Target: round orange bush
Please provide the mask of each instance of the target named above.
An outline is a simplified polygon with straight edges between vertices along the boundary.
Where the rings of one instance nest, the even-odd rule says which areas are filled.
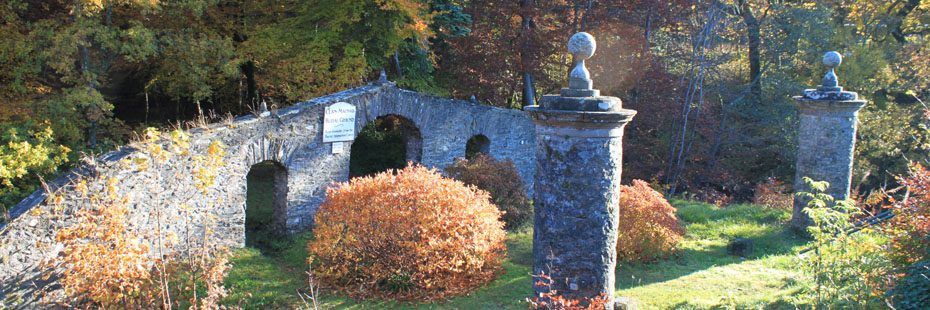
[[[684,231],[675,214],[676,209],[669,204],[662,194],[652,189],[646,181],[634,180],[630,186],[622,186],[619,204],[620,219],[618,232],[618,260],[632,262],[647,262],[666,257],[676,251],[678,244],[682,238]]]
[[[411,166],[402,170],[357,178],[327,190],[327,199],[317,213],[313,239],[308,243],[309,259],[313,274],[324,286],[346,293],[355,298],[380,297],[403,299],[429,300],[467,293],[493,279],[501,269],[501,263],[506,254],[504,224],[499,220],[501,213],[491,202],[487,192],[441,176],[437,171],[418,166]]]

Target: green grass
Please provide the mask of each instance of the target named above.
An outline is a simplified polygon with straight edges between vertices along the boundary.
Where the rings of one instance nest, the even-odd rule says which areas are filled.
[[[274,252],[263,255],[259,249],[251,248],[245,248],[234,251],[231,261],[232,267],[226,280],[226,286],[230,294],[225,300],[226,304],[239,305],[246,309],[291,308],[303,304],[296,292],[306,287],[306,265],[305,261],[307,256],[305,245],[310,235],[302,235],[286,240],[282,240],[284,250],[280,252]]]
[[[672,202],[678,209],[678,214],[688,230],[678,255],[653,264],[623,264],[617,271],[617,295],[636,298],[642,309],[680,309],[751,308],[794,309],[794,297],[801,289],[800,276],[794,254],[805,246],[806,241],[787,230],[785,223],[790,216],[789,211],[765,209],[749,205],[735,205],[719,209],[711,205],[677,200]],[[231,293],[227,301],[248,309],[267,308],[292,308],[303,305],[295,292],[305,286],[305,245],[308,235],[286,241],[290,243],[283,252],[263,256],[255,249],[243,249],[236,252],[227,285]],[[508,233],[508,259],[504,264],[504,273],[495,281],[471,294],[436,303],[405,303],[390,301],[356,301],[344,296],[325,294],[321,299],[324,308],[352,309],[526,309],[525,299],[531,293],[530,276],[532,269],[532,231]],[[755,253],[750,257],[742,258],[726,255],[727,241],[736,237],[751,238],[755,243]]]
[[[720,209],[708,204],[680,201],[672,201],[678,209],[678,216],[685,224],[687,233],[680,246],[681,252],[675,257],[653,264],[643,265],[627,264],[618,269],[618,295],[636,298],[645,309],[700,309],[733,307],[738,308],[781,308],[792,309],[793,296],[803,287],[797,282],[800,277],[794,254],[802,248],[807,241],[791,232],[785,223],[791,217],[788,211],[766,209],[750,205],[733,205]],[[737,237],[751,238],[756,245],[752,257],[742,258],[726,255],[727,242]]]

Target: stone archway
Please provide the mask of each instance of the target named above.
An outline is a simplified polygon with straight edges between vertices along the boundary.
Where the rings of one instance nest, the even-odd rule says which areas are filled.
[[[471,137],[466,143],[465,158],[470,159],[474,158],[476,155],[481,154],[490,155],[490,147],[491,141],[487,136],[480,134]]]
[[[364,127],[352,143],[350,158],[350,177],[362,176],[389,170],[404,168],[408,162],[422,163],[423,143],[421,132],[414,122],[405,117],[394,114],[389,114],[377,118]]]
[[[251,166],[246,178],[247,184],[247,189],[245,229],[245,238],[247,246],[258,248],[264,251],[271,249],[275,240],[287,234],[286,225],[288,184],[287,169],[279,162],[272,160],[266,160]]]

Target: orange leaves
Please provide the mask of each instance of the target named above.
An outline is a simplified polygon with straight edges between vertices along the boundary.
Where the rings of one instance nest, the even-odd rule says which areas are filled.
[[[498,220],[500,213],[490,201],[488,193],[441,176],[436,171],[417,166],[412,166],[402,170],[358,178],[328,189],[327,199],[318,212],[314,231],[315,239],[309,242],[308,247],[315,276],[327,285],[357,297],[381,296],[402,299],[430,300],[466,293],[494,278],[505,255],[503,223]]]
[[[622,186],[619,207],[620,216],[618,241],[617,248],[619,261],[650,261],[667,256],[673,252],[682,238],[684,231],[675,214],[675,208],[671,206],[661,194],[650,187],[648,183],[640,180],[634,180],[630,186]]]
[[[222,283],[229,268],[224,247],[213,238],[216,215],[212,213],[214,206],[222,204],[222,200],[211,200],[207,203],[191,203],[163,200],[158,196],[133,196],[122,196],[128,190],[121,187],[121,179],[102,176],[84,179],[73,184],[73,191],[55,196],[52,202],[63,203],[67,194],[68,203],[77,210],[74,223],[58,232],[56,239],[64,246],[55,262],[62,271],[60,283],[72,304],[88,307],[140,309],[180,307],[186,305],[193,309],[215,309],[220,307],[219,301],[227,295]],[[213,142],[202,152],[192,152],[189,135],[181,130],[165,133],[149,128],[137,145],[139,153],[119,163],[119,169],[131,169],[138,172],[133,190],[154,193],[182,193],[186,196],[209,195],[225,154],[221,143]]]
[[[118,196],[113,188],[116,179],[108,179],[106,187],[106,195],[93,195],[88,199],[94,207],[77,212],[77,224],[60,230],[56,237],[64,246],[59,259],[63,269],[60,283],[67,294],[78,299],[85,299],[100,305],[119,305],[129,298],[134,298],[139,295],[140,291],[151,283],[151,270],[156,262],[148,256],[149,248],[143,241],[140,235],[129,230],[126,225],[128,210],[122,197]]]
[[[603,293],[593,298],[583,298],[575,299],[567,298],[562,295],[556,290],[550,288],[548,292],[538,293],[536,297],[530,298],[527,300],[530,304],[530,309],[572,310],[599,310],[607,308],[607,303],[609,300],[605,294]],[[538,279],[533,285],[543,287],[550,287],[553,279],[544,273],[542,274],[533,276]]]
[[[768,178],[764,183],[760,183],[756,185],[754,193],[753,203],[764,207],[776,209],[790,210],[793,206],[793,197],[790,190],[788,188],[784,183],[774,178]]]

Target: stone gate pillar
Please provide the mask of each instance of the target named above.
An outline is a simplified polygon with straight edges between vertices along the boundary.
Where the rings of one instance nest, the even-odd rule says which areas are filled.
[[[849,199],[856,132],[859,110],[866,104],[866,100],[860,100],[855,92],[844,91],[839,85],[834,69],[842,63],[842,56],[836,52],[827,52],[822,59],[829,70],[823,79],[822,86],[804,91],[802,96],[795,97],[799,110],[800,126],[798,132],[798,148],[794,186],[795,192],[805,192],[809,191],[802,180],[803,177],[809,177],[817,181],[827,181],[830,185],[827,192],[838,200]],[[796,229],[802,231],[811,224],[811,220],[803,211],[809,201],[795,196],[791,224]]]
[[[620,193],[622,162],[622,138],[624,127],[635,115],[637,111],[622,109],[620,98],[601,96],[595,88],[583,61],[593,56],[596,46],[592,35],[582,32],[573,35],[568,43],[568,50],[574,56],[575,64],[570,74],[569,87],[561,90],[560,95],[544,95],[538,105],[524,107],[534,121],[537,138],[536,150],[537,170],[534,187],[535,214],[533,244],[534,268],[534,289],[537,293],[546,292],[551,289],[568,298],[593,298],[603,293],[608,297],[612,307],[616,261],[617,228],[619,217],[617,205]],[[551,277],[550,287],[537,285],[541,274]]]

